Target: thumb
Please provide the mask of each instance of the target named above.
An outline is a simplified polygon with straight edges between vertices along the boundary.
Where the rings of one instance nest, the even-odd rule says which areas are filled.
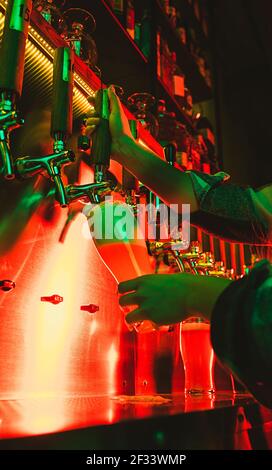
[[[113,85],[111,85],[108,89],[108,95],[110,103],[111,112],[117,113],[116,112],[122,113],[122,106],[120,100],[115,91],[115,89]]]

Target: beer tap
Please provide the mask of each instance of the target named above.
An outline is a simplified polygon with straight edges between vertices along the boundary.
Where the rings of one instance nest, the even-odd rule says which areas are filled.
[[[26,41],[28,34],[28,29],[30,21],[30,16],[32,8],[32,0],[21,0],[19,3],[13,0],[9,0],[6,10],[5,22],[0,51],[0,62],[1,64],[0,73],[0,173],[8,180],[13,179],[15,175],[13,162],[9,144],[11,131],[21,126],[24,121],[20,117],[18,111],[18,102],[21,96],[22,90],[24,67]]]
[[[98,183],[93,183],[81,185],[69,185],[65,187],[67,196],[69,203],[80,199],[85,200],[93,204],[96,204],[102,201],[100,200],[107,195],[109,195],[112,189],[107,182],[102,182]]]
[[[97,91],[95,99],[94,107],[96,112],[100,118],[100,123],[95,131],[92,136],[91,156],[91,160],[94,167],[94,182],[99,183],[106,182],[106,172],[109,168],[111,151],[111,138],[109,126],[109,102],[107,89],[101,89]]]
[[[134,208],[136,208],[138,200],[139,188],[139,183],[137,179],[123,166],[122,173],[122,187],[123,193],[125,197],[125,202],[130,205]],[[138,120],[129,120],[130,128],[133,137],[137,140],[138,136]]]
[[[66,142],[72,133],[72,104],[73,82],[73,64],[74,52],[68,47],[60,47],[55,50],[53,70],[53,103],[51,117],[51,135],[54,139],[53,150],[53,154],[35,157],[29,157],[29,156],[18,158],[15,163],[16,174],[22,179],[28,178],[44,172],[48,175],[55,185],[55,196],[62,208],[68,206],[68,200],[61,176],[61,167],[75,161],[75,154],[70,150],[66,150]]]

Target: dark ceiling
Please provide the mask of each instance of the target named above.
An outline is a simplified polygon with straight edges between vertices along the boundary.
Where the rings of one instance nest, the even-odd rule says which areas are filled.
[[[271,26],[272,18],[272,0],[213,0],[215,36],[216,41],[215,45],[218,59],[222,65],[228,78],[235,77],[240,73],[243,75],[251,70],[255,69],[263,71],[266,67],[272,69],[272,30]]]
[[[221,134],[221,142],[220,151],[223,157],[224,168],[229,171],[236,182],[256,186],[265,184],[272,180],[272,158],[271,154],[272,132],[272,27],[272,0],[210,0],[211,16],[213,28],[212,45],[214,52],[215,74],[217,86],[217,100]]]

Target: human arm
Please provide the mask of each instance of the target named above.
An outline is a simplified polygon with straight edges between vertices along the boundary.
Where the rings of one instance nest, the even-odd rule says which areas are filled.
[[[123,294],[119,301],[121,306],[134,305],[139,306],[135,310],[127,315],[126,320],[129,324],[147,319],[159,325],[171,324],[180,322],[191,316],[197,315],[201,315],[208,319],[210,319],[214,305],[222,291],[232,282],[227,279],[218,278],[206,276],[197,276],[186,273],[177,273],[179,274],[157,275],[147,275],[123,282],[119,284],[119,293]]]
[[[222,172],[214,175],[210,175],[195,171],[182,172],[170,166],[164,161],[160,159],[149,149],[136,142],[131,134],[128,121],[121,104],[113,89],[110,87],[108,91],[111,105],[110,122],[110,127],[112,138],[112,157],[129,170],[138,179],[161,198],[167,204],[178,204],[180,214],[182,209],[182,204],[190,204],[191,224],[196,226],[212,234],[233,242],[267,245],[271,243],[272,217],[272,213],[262,211],[263,203],[256,197],[257,193],[251,188],[244,188],[228,182],[229,175]],[[97,118],[91,117],[88,121],[87,133],[91,134],[98,122]]]
[[[124,112],[120,101],[115,92],[113,87],[110,87],[108,91],[111,109],[110,118],[110,127],[112,139],[112,146],[111,150],[112,156],[119,163],[128,169],[132,174],[152,191],[156,193],[166,204],[178,204],[180,213],[182,210],[182,204],[190,204],[192,213],[198,209],[198,205],[193,188],[192,181],[188,174],[183,173],[168,165],[165,161],[161,159],[152,151],[142,145],[134,139],[131,133],[128,120]],[[86,132],[90,135],[94,131],[95,127],[98,123],[97,118],[92,117],[87,120],[87,128]]]

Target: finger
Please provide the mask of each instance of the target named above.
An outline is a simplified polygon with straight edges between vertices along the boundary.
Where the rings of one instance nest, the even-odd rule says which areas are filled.
[[[108,89],[108,95],[110,103],[111,111],[112,112],[118,112],[122,113],[123,111],[123,109],[120,100],[115,91],[114,86],[111,85]]]
[[[138,298],[136,294],[137,293],[131,293],[123,295],[119,298],[119,302],[120,306],[134,305],[138,305]]]
[[[120,283],[118,287],[118,291],[119,293],[123,293],[130,292],[136,290],[139,284],[139,278],[136,278],[126,281]]]
[[[126,315],[125,319],[126,323],[130,324],[143,321],[144,320],[148,319],[146,315],[141,309],[138,308]]]
[[[98,117],[93,116],[88,118],[87,118],[85,122],[87,126],[95,126],[99,124],[100,122],[100,118]]]

